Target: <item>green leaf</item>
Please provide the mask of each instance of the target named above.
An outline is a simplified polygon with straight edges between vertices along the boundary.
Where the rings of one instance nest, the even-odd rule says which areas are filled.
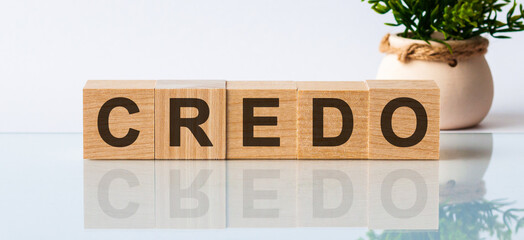
[[[396,27],[402,25],[399,23],[385,23],[385,25],[390,26]]]
[[[404,26],[403,36],[419,39],[426,41],[431,39],[431,34],[435,32],[440,32],[444,34],[446,39],[466,39],[486,33],[498,38],[507,38],[508,36],[498,34],[502,33],[524,31],[524,9],[522,4],[517,4],[516,0],[366,0],[360,1],[369,3],[372,9],[380,14],[391,13],[394,17],[396,23],[387,23],[386,25],[395,27]],[[502,13],[506,7],[508,7],[504,22],[497,18],[498,13]]]

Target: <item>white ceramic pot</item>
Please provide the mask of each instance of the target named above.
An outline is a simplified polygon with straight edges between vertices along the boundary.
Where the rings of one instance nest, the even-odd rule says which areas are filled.
[[[377,79],[390,80],[435,80],[441,91],[441,112],[440,129],[455,129],[466,128],[474,126],[481,122],[488,113],[492,103],[493,95],[493,81],[490,69],[484,55],[478,55],[458,62],[457,66],[453,67],[446,63],[442,62],[434,62],[419,60],[412,60],[407,63],[403,63],[398,60],[398,56],[394,54],[387,54],[383,59],[380,65],[377,75]],[[389,38],[391,47],[398,48],[402,48],[410,45],[414,43],[427,44],[423,41],[410,39],[401,37],[396,34],[392,34]],[[432,44],[443,45],[440,43],[432,42]]]

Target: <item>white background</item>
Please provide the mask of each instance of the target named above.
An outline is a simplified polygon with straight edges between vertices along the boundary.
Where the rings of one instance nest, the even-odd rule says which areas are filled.
[[[358,81],[373,79],[382,56],[377,50],[379,41],[386,32],[402,31],[382,25],[392,17],[378,15],[370,9],[368,4],[355,0],[162,0],[137,1],[85,0],[12,1],[2,0],[0,6],[0,132],[82,132],[82,89],[87,79],[211,79],[244,80],[347,80]],[[522,91],[524,87],[524,33],[515,33],[512,40],[492,40],[487,57],[495,79],[495,99],[493,108],[484,126],[496,126],[508,129],[524,122],[524,100]]]

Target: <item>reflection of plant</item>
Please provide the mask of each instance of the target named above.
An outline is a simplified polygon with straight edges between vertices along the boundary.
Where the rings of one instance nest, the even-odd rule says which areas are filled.
[[[423,232],[425,231],[418,232],[413,232],[385,231],[381,234],[378,234],[371,230],[367,233],[367,237],[371,240],[426,240],[434,240],[439,239],[438,236],[438,232]],[[363,240],[363,238],[360,238],[360,240]]]
[[[513,223],[518,222],[514,229],[516,233],[521,226],[524,218],[520,218],[514,213],[523,210],[517,209],[502,210],[510,204],[501,200],[488,201],[486,200],[479,200],[477,201],[442,206],[440,213],[440,239],[479,239],[480,232],[488,232],[491,236],[495,235],[499,239],[511,239],[513,233],[512,228]],[[499,215],[502,215],[502,222],[499,221]]]
[[[488,201],[484,199],[470,202],[454,204],[448,204],[444,203],[440,205],[439,210],[440,215],[439,222],[439,231],[393,231],[387,230],[380,234],[376,234],[372,229],[367,234],[368,239],[373,240],[400,239],[398,240],[411,239],[422,240],[426,239],[431,240],[436,239],[447,240],[468,239],[466,240],[476,239],[480,239],[480,233],[487,233],[491,236],[495,236],[499,239],[511,239],[513,232],[517,233],[519,229],[524,226],[524,217],[519,217],[516,213],[524,211],[524,209],[514,209],[502,210],[511,204],[501,200]]]

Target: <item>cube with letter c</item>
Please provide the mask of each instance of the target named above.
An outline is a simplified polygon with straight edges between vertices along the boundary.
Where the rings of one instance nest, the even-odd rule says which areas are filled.
[[[154,159],[154,107],[155,103],[154,94],[156,81],[140,80],[141,81],[97,80],[88,80],[83,90],[83,127],[84,159]]]

